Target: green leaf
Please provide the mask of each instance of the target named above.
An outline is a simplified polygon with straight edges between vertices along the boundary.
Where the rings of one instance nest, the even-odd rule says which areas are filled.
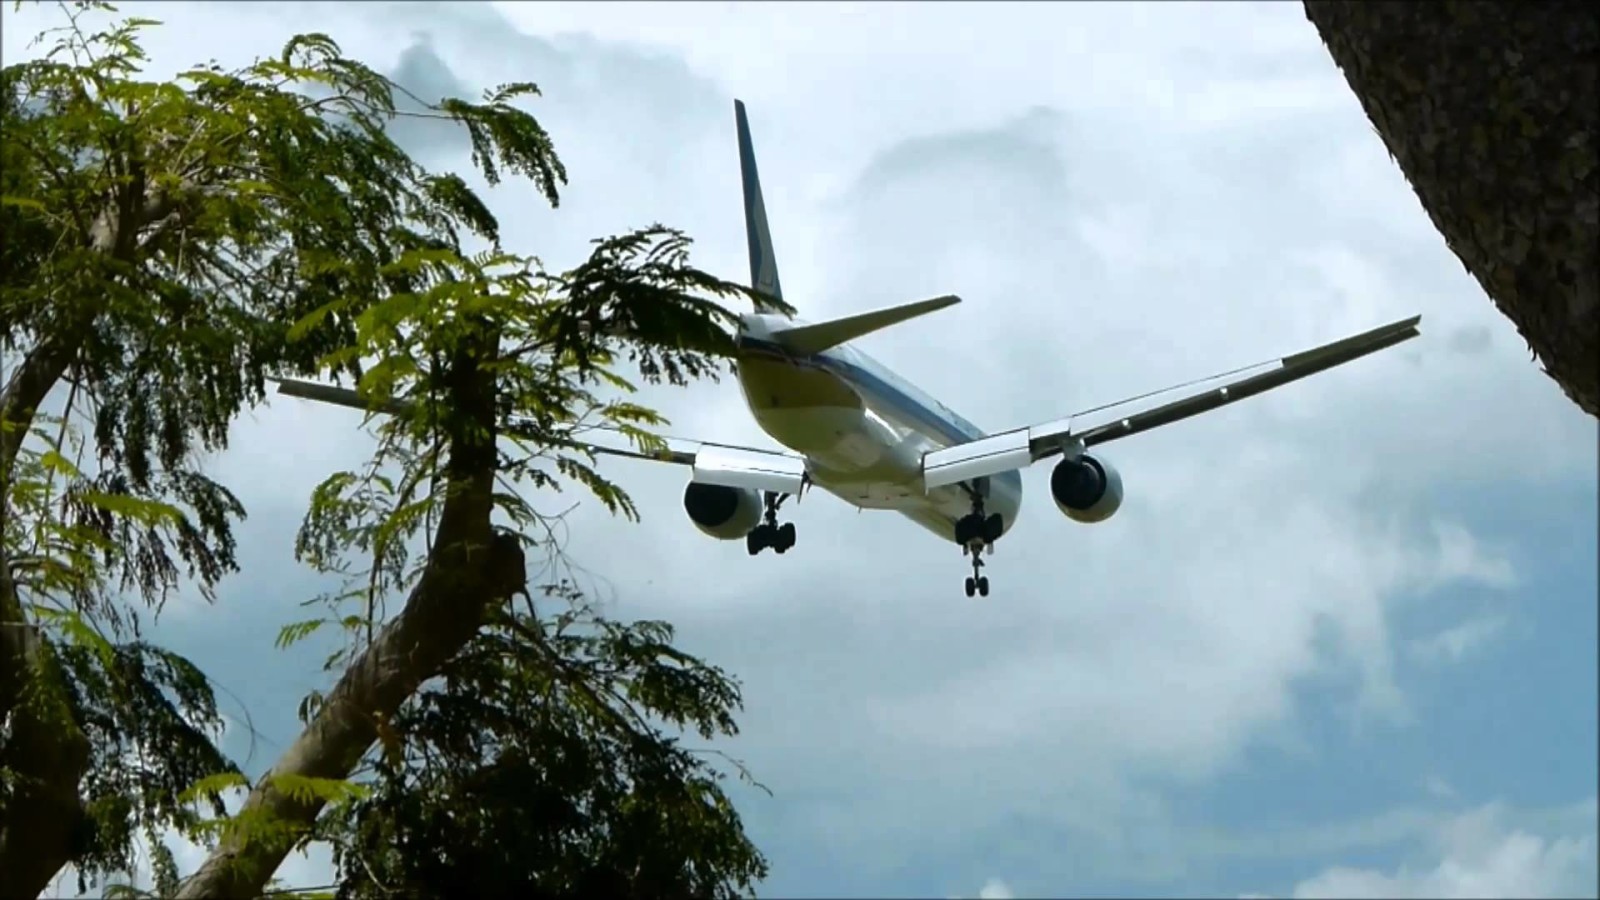
[[[275,641],[275,648],[283,649],[309,636],[328,621],[320,618],[319,619],[307,620],[289,624],[282,627]]]
[[[178,796],[179,802],[187,805],[197,803],[206,798],[223,795],[230,790],[249,788],[249,782],[241,772],[221,772],[197,780],[184,789]]]
[[[81,501],[116,515],[120,515],[147,525],[176,524],[183,519],[182,513],[173,505],[123,494],[114,494],[96,491],[86,491],[78,495]]]

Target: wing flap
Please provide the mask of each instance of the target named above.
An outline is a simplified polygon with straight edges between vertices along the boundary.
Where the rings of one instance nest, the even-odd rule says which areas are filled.
[[[803,459],[780,454],[704,443],[695,454],[692,469],[692,480],[699,483],[795,495],[799,494],[807,479],[806,467]]]
[[[1030,429],[1023,428],[928,453],[923,457],[923,477],[925,490],[930,491],[936,488],[1025,467],[1032,463]]]

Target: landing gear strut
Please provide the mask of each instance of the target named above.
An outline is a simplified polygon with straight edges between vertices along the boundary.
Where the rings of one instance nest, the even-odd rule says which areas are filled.
[[[765,549],[770,548],[780,555],[794,546],[796,541],[796,530],[793,523],[785,523],[780,526],[777,521],[777,512],[788,495],[768,491],[764,493],[764,497],[766,509],[763,521],[748,533],[746,539],[748,555],[755,556]]]
[[[995,543],[1003,533],[1003,520],[999,514],[985,514],[984,502],[987,484],[981,483],[976,487],[966,487],[972,501],[972,512],[957,521],[954,528],[956,542],[962,546],[963,554],[972,557],[972,575],[966,578],[964,585],[966,596],[989,596],[989,580],[980,573],[984,563],[982,556],[986,553],[992,554]]]
[[[974,554],[972,558],[973,570],[973,575],[965,578],[965,595],[970,598],[976,595],[987,597],[989,593],[989,583],[987,577],[978,574],[984,563],[978,555]]]

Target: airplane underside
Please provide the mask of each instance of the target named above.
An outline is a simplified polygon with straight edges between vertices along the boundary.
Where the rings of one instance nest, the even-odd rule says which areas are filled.
[[[939,538],[958,543],[972,560],[972,574],[966,581],[967,594],[988,595],[989,582],[981,573],[983,553],[992,553],[994,545],[1014,523],[1020,504],[1020,481],[995,490],[986,478],[979,486],[960,484],[926,488],[923,479],[923,455],[945,444],[913,429],[891,425],[890,416],[871,409],[865,392],[829,373],[767,359],[740,359],[739,377],[749,408],[762,430],[788,449],[806,457],[809,483],[860,509],[896,511]],[[767,495],[765,519],[746,536],[751,555],[769,548],[783,554],[795,544],[794,525],[776,521],[783,496]],[[806,402],[826,398],[826,406]]]

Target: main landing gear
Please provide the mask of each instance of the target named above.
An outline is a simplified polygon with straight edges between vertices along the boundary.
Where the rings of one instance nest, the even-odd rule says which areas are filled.
[[[793,523],[785,523],[780,526],[777,521],[777,511],[789,494],[778,494],[770,491],[764,493],[766,509],[763,521],[748,533],[746,538],[748,554],[752,556],[759,554],[762,550],[770,548],[780,555],[794,546],[796,541],[796,530]]]
[[[967,597],[989,595],[989,579],[980,572],[985,564],[981,556],[987,553],[992,554],[995,543],[1003,533],[1003,521],[999,514],[985,514],[983,485],[978,488],[967,488],[973,504],[972,512],[958,520],[955,525],[955,541],[962,546],[963,554],[971,557],[973,574],[965,579],[964,588]]]

